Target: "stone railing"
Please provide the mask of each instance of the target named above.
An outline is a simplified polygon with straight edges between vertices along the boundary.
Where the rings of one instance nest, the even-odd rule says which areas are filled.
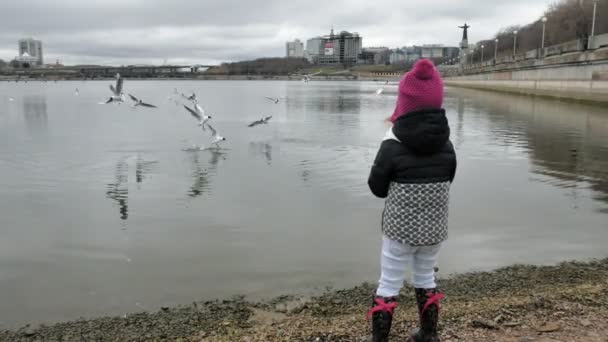
[[[471,64],[462,65],[460,71],[460,75],[488,72],[495,72],[501,70],[507,70],[521,68],[531,68],[562,63],[576,63],[586,61],[588,57],[592,60],[607,60],[606,46],[608,48],[608,34],[593,36],[588,41],[585,39],[574,40],[560,44],[532,50],[513,55],[501,56],[497,58]],[[587,53],[591,55],[586,57]]]
[[[584,51],[586,48],[585,40],[581,39],[571,41],[561,44],[551,46],[541,49],[541,55],[545,57],[550,56],[558,55],[571,52],[577,52]]]
[[[607,34],[597,35],[594,36],[589,38],[588,45],[588,49],[597,49],[603,47],[607,47],[608,45],[608,32]]]

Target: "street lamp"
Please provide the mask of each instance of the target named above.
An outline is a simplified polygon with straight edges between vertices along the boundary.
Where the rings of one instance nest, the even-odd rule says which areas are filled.
[[[516,54],[517,40],[517,36],[518,32],[516,29],[513,33],[514,37],[514,43],[513,52],[513,56],[517,55]]]
[[[497,37],[494,42],[495,42],[494,60],[496,61],[497,59],[497,53],[499,40]]]
[[[597,5],[599,1],[600,0],[593,0],[594,5],[593,10],[593,16],[591,33],[591,37],[593,37],[595,33],[596,14],[597,10]]]
[[[484,59],[484,49],[485,47],[482,43],[481,48],[481,62],[483,65]]]
[[[547,20],[548,20],[546,16],[543,16],[541,20],[543,24],[542,33],[541,49],[544,49],[545,45],[545,36],[546,26]]]

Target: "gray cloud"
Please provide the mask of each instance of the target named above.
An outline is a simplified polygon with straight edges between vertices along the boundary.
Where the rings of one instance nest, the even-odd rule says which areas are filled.
[[[435,0],[417,1],[365,0],[304,1],[264,0],[106,0],[102,1],[66,0],[23,0],[19,1],[3,1],[0,5],[0,58],[11,59],[16,55],[17,39],[28,35],[43,40],[47,62],[59,59],[68,64],[83,63],[120,64],[145,63],[160,63],[164,58],[174,63],[215,63],[267,56],[283,56],[284,42],[296,38],[304,39],[318,35],[327,34],[333,24],[337,30],[357,31],[363,36],[364,46],[398,46],[427,43],[457,44],[461,34],[457,26],[467,20],[472,26],[469,37],[472,41],[491,37],[498,29],[514,24],[524,24],[539,18],[552,0]]]

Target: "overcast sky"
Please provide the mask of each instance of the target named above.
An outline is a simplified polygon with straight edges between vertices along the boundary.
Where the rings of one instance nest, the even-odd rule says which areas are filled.
[[[0,0],[0,59],[9,60],[17,56],[17,39],[30,36],[42,40],[47,64],[57,59],[66,64],[161,64],[166,59],[171,63],[216,63],[270,56],[285,56],[285,41],[299,38],[304,41],[310,37],[328,34],[332,24],[338,32],[343,30],[357,32],[363,37],[363,46],[399,47],[407,45],[438,43],[454,46],[459,43],[462,32],[457,27],[467,21],[471,26],[469,38],[471,42],[490,37],[499,29],[515,24],[525,24],[538,19],[552,0],[331,0],[115,0]]]

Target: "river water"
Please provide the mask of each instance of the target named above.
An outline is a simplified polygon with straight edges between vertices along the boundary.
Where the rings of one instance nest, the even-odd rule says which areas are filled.
[[[366,186],[368,171],[387,126],[382,120],[392,112],[396,88],[390,85],[382,96],[374,95],[378,83],[335,82],[139,81],[125,80],[125,90],[160,107],[156,109],[133,109],[127,105],[97,105],[109,94],[108,81],[0,83],[0,329],[30,322],[50,322],[109,314],[118,314],[241,294],[254,298],[266,298],[281,294],[306,294],[321,291],[327,286],[346,287],[377,279],[382,201],[372,197]],[[441,275],[476,270],[485,270],[515,263],[548,264],[564,260],[607,257],[608,231],[608,108],[448,87],[445,102],[459,159],[459,167],[451,198],[450,237],[441,253]],[[210,122],[228,140],[217,150],[190,152],[182,150],[193,144],[209,144],[209,132],[203,132],[183,108],[169,101],[174,89],[196,93],[213,118]],[[246,124],[267,114],[273,117],[269,124],[248,129]],[[264,96],[281,97],[279,105],[268,101]]]

